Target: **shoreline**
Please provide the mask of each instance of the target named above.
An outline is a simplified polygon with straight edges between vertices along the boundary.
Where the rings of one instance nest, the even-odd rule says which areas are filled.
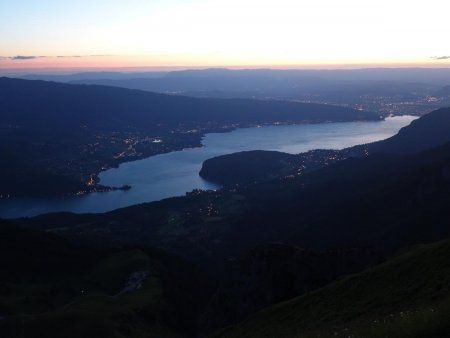
[[[3,201],[11,201],[23,199],[34,199],[39,200],[51,198],[52,199],[63,199],[84,196],[94,193],[105,193],[119,190],[128,190],[134,188],[131,186],[123,189],[123,186],[116,186],[104,185],[100,183],[99,175],[107,170],[119,168],[121,164],[144,160],[156,156],[184,150],[204,147],[202,142],[207,134],[215,134],[228,133],[238,129],[258,128],[282,126],[311,125],[337,123],[342,123],[363,122],[367,123],[374,122],[381,122],[393,116],[384,116],[380,115],[378,119],[364,119],[350,120],[328,121],[278,121],[263,123],[253,123],[233,124],[221,126],[211,126],[200,129],[198,127],[195,132],[183,131],[178,134],[188,134],[197,136],[192,143],[188,146],[177,147],[156,152],[143,153],[138,156],[133,156],[125,157],[119,160],[113,160],[107,164],[103,164],[99,170],[93,173],[80,173],[89,179],[85,180],[86,184],[85,189],[65,193],[48,195],[25,195],[11,196],[6,199],[0,199],[0,203]],[[90,178],[94,183],[90,185],[87,183]],[[392,117],[407,116],[405,115],[396,115]]]
[[[22,197],[5,200],[3,204],[0,200],[0,212],[3,218],[13,218],[32,217],[43,214],[51,213],[66,212],[78,214],[95,213],[103,213],[129,206],[171,198],[178,196],[184,196],[193,190],[209,190],[218,188],[210,188],[208,183],[197,183],[191,184],[193,178],[194,172],[197,178],[199,169],[189,169],[188,177],[178,175],[179,170],[175,170],[167,183],[170,186],[174,182],[180,188],[175,188],[174,192],[170,192],[173,188],[165,188],[165,180],[155,181],[158,175],[165,172],[164,165],[153,174],[149,176],[149,184],[139,185],[139,179],[134,181],[122,180],[123,179],[109,181],[112,185],[117,183],[116,189],[99,184],[95,187],[90,188],[95,194],[85,193],[77,195],[72,195],[44,197]],[[196,140],[202,140],[200,146],[187,148],[183,148],[186,149],[204,148],[203,141],[204,137],[208,134],[222,134],[230,132],[237,128],[227,128],[227,130],[214,128],[210,128],[201,132],[197,132]],[[132,186],[130,195],[126,193],[113,193],[123,187],[123,182],[133,186],[136,185],[136,191]],[[380,127],[368,127],[367,131],[361,130],[360,132],[361,136],[372,134],[376,135],[379,128],[384,129],[381,125]],[[341,137],[345,140],[346,130],[353,127],[346,127],[347,122],[351,125],[357,124],[362,121],[344,121],[346,122],[342,127]],[[392,131],[393,135],[408,121],[404,120],[404,123],[393,122],[392,126],[397,126]],[[284,123],[285,127],[298,125],[302,131],[302,126],[309,125],[312,123]],[[141,180],[148,176],[144,173],[152,168],[144,166],[139,175],[142,175]],[[169,151],[159,154],[154,154],[150,156],[139,159],[141,161],[151,158],[155,155],[164,155],[164,153],[172,153]],[[271,123],[264,125],[278,131],[277,124]],[[247,129],[253,127],[256,131],[257,125],[246,125],[246,127],[238,126],[242,129]],[[229,142],[227,137],[215,136],[225,142]],[[240,151],[236,148],[230,148],[230,153],[238,152]],[[126,162],[136,162],[136,157],[133,157],[133,161],[122,161],[119,165]],[[182,162],[177,161],[176,167],[182,168]],[[121,175],[130,175],[134,176],[133,171]],[[366,122],[375,122],[373,121],[364,121],[367,126],[372,125]],[[317,147],[321,147],[319,138],[317,143]],[[210,157],[203,158],[205,159],[200,158],[200,163]],[[100,192],[111,192],[111,194],[100,194]],[[150,194],[145,193],[145,189],[149,189]],[[268,149],[266,144],[261,149]],[[121,190],[126,190],[131,189],[129,187]],[[324,126],[325,130],[331,128]],[[174,162],[168,161],[168,165]],[[213,154],[209,157],[217,156]],[[398,115],[397,119],[402,118]],[[291,132],[296,133],[295,129]],[[390,134],[384,138],[390,137]],[[300,154],[305,151],[299,151]],[[182,181],[176,181],[180,179],[181,177]],[[208,140],[205,144],[209,144]],[[282,128],[281,131],[286,129]]]
[[[364,122],[380,122],[384,121],[388,118],[404,116],[406,115],[385,116],[379,115],[380,119],[353,120],[331,121],[305,121],[297,122],[289,121],[285,122],[279,121],[269,123],[251,124],[242,124],[244,125],[235,124],[231,126],[227,126],[212,128],[211,129],[207,128],[198,132],[199,137],[199,143],[193,145],[188,147],[178,148],[151,154],[137,157],[135,156],[131,159],[129,159],[115,163],[91,175],[95,181],[94,187],[98,189],[111,189],[102,191],[97,190],[88,192],[87,190],[86,194],[94,192],[105,192],[117,190],[121,189],[118,187],[101,185],[99,176],[101,173],[111,169],[117,169],[122,164],[146,159],[151,157],[170,153],[190,149],[200,148],[204,147],[203,140],[207,134],[224,133],[228,133],[238,129],[256,128],[260,128],[278,126],[312,125],[321,124],[341,123]],[[76,193],[69,196],[75,196],[78,194]]]

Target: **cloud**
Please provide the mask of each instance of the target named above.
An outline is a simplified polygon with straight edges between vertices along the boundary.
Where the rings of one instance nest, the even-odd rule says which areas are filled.
[[[99,57],[110,57],[114,55],[66,55],[48,56],[44,56],[24,55],[17,55],[15,56],[0,56],[0,60],[5,60],[22,61],[31,60],[41,58],[80,58]]]
[[[9,58],[12,60],[29,60],[38,58],[42,58],[46,56],[28,56],[16,55],[18,56],[13,56]]]
[[[450,56],[435,56],[431,57],[432,59],[437,60],[450,60]]]
[[[0,56],[0,60],[12,60],[16,61],[25,60],[30,60],[38,58],[43,58],[47,56],[30,56],[18,55],[16,56]]]

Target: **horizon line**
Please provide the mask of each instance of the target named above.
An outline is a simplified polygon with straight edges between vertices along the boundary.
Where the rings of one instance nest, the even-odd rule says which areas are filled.
[[[221,69],[226,70],[347,70],[370,69],[450,69],[450,63],[440,64],[418,63],[374,63],[360,64],[356,63],[322,64],[294,64],[284,65],[278,64],[244,65],[168,65],[146,66],[59,66],[41,67],[37,66],[33,67],[8,67],[6,68],[0,67],[0,73],[30,72],[49,72],[53,71],[58,72],[83,71],[128,71],[132,72],[147,71],[164,72],[184,70],[217,70]]]

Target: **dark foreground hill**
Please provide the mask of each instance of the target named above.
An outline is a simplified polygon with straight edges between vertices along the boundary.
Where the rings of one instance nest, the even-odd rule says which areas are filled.
[[[197,330],[197,317],[206,300],[210,286],[209,281],[194,267],[178,258],[157,250],[141,248],[131,248],[120,250],[100,250],[84,248],[71,244],[57,236],[26,229],[20,229],[0,221],[0,334],[1,338],[38,337],[75,337],[109,338],[114,337],[195,337]]]
[[[280,243],[275,243],[267,245],[258,246],[243,256],[227,261],[225,271],[217,289],[201,315],[200,325],[201,333],[205,335],[213,333],[219,329],[241,321],[257,311],[269,306],[315,290],[343,276],[358,272],[382,262],[383,258],[380,253],[369,248],[359,249],[346,248],[332,249],[322,252],[316,252]]]
[[[162,153],[201,145],[201,139],[206,131],[225,131],[235,127],[278,122],[289,123],[305,123],[331,121],[380,120],[377,114],[334,106],[270,100],[230,99],[200,99],[103,86],[74,85],[52,82],[0,78],[0,165],[2,169],[0,177],[0,196],[33,196],[70,194],[108,189],[96,185],[96,175],[102,170],[120,163]]]
[[[450,297],[448,291],[450,283],[450,242],[448,241],[417,247],[375,268],[343,279],[316,291],[264,310],[252,316],[245,321],[214,336],[223,338],[268,337],[389,337],[447,337],[450,333]]]

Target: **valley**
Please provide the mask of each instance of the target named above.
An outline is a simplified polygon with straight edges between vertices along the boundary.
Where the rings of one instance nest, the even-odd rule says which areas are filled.
[[[365,0],[361,1],[225,0],[95,0],[25,0],[0,2],[0,338],[450,338],[450,65],[448,3],[442,0],[420,1]]]
[[[16,337],[19,331],[30,337],[45,336],[145,337],[149,334],[172,337],[261,337],[281,334],[286,337],[327,335],[380,337],[392,331],[403,337],[430,332],[438,336],[447,330],[447,300],[444,295],[448,277],[446,262],[449,211],[450,109],[442,108],[416,119],[410,118],[407,125],[391,137],[360,145],[290,154],[277,151],[246,151],[208,158],[199,174],[224,186],[217,190],[194,189],[186,195],[131,206],[103,213],[76,214],[67,212],[54,213],[0,222],[3,273],[0,277],[0,330],[7,337]],[[68,318],[76,318],[77,327],[67,324]],[[264,127],[265,128],[292,128],[296,126]],[[385,122],[366,122],[371,126]],[[410,284],[404,292],[405,279]],[[384,297],[386,290],[392,297]]]

